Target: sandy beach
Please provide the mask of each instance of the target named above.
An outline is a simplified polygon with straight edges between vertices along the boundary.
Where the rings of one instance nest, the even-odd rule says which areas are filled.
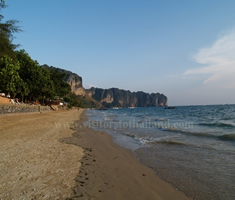
[[[24,114],[4,116],[0,116],[0,199],[102,199],[106,200],[125,199],[155,199],[188,199],[184,194],[178,191],[172,186],[156,177],[153,170],[143,165],[136,159],[131,151],[123,148],[113,143],[111,136],[104,132],[94,130],[84,127],[82,122],[86,120],[85,111],[82,115],[83,110],[64,111],[32,114]]]
[[[60,142],[60,138],[70,137],[74,131],[67,126],[57,127],[54,123],[71,123],[75,120],[78,120],[83,110],[72,110],[70,111],[66,111],[24,114],[17,114],[5,116],[0,115],[0,199],[18,199],[66,199],[71,193],[71,188],[75,183],[74,178],[77,174],[81,165],[79,161],[82,157],[83,153],[83,149],[77,146],[65,144]]]

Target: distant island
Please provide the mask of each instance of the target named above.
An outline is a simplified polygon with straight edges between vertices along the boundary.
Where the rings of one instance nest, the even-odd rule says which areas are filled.
[[[82,84],[82,77],[73,72],[58,68],[44,64],[42,67],[50,69],[55,69],[61,72],[66,74],[65,80],[71,87],[72,93],[73,91],[76,95],[89,97],[101,104],[103,106],[108,108],[113,107],[148,107],[167,106],[167,98],[164,94],[156,93],[151,93],[151,94],[140,91],[136,92],[132,92],[128,90],[126,90],[115,88],[105,89],[99,88],[95,88],[93,87],[89,89],[85,89]]]

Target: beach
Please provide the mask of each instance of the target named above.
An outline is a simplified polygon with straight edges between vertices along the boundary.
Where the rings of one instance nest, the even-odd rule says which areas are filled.
[[[71,188],[75,183],[74,179],[79,171],[80,161],[83,155],[83,149],[77,146],[65,144],[59,141],[63,138],[70,137],[74,131],[67,126],[61,127],[56,126],[55,123],[71,123],[75,120],[79,120],[82,110],[70,110],[72,111],[47,112],[43,113],[19,114],[0,116],[0,199],[66,199],[71,192]]]
[[[133,152],[119,146],[112,141],[112,137],[103,131],[96,131],[83,125],[87,118],[84,111],[75,109],[74,110],[31,114],[23,114],[4,116],[0,116],[0,133],[1,137],[0,146],[0,198],[5,199],[110,199],[189,199],[184,194],[178,191],[172,186],[156,176],[153,170],[141,164],[134,156]]]

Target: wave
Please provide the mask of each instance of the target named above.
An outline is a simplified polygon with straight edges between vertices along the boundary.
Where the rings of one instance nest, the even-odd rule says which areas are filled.
[[[160,118],[159,121],[166,121],[168,120],[164,118]]]
[[[108,121],[112,119],[110,118],[105,116],[104,119],[104,121]]]
[[[163,138],[160,139],[162,140],[157,140],[157,141],[152,138],[144,136],[139,136],[132,133],[122,133],[125,135],[129,137],[131,137],[136,140],[139,141],[140,144],[145,145],[153,145],[158,144],[173,145],[190,146],[190,144],[188,144],[181,142],[176,141],[168,140],[169,136],[167,136]]]
[[[217,127],[226,128],[224,127],[231,128],[235,128],[235,126],[231,124],[228,124],[220,122],[221,123],[199,123],[199,125],[204,126],[213,127]]]
[[[186,144],[181,142],[173,141],[149,141],[148,144],[161,144],[172,145],[176,145],[189,146],[189,144]]]
[[[208,133],[192,132],[180,130],[172,128],[166,128],[168,129],[164,129],[162,130],[167,131],[179,133],[187,135],[202,137],[208,138],[212,138],[221,140],[230,141],[235,141],[235,134],[226,134],[219,136],[212,134]]]
[[[217,137],[221,140],[231,141],[235,141],[235,134],[227,134]]]
[[[230,116],[228,117],[224,117],[220,119],[222,120],[234,120],[235,118]]]
[[[183,130],[177,129],[171,127],[169,128],[161,129],[164,131],[168,131],[173,132],[180,133],[188,135],[198,136],[205,137],[215,137],[215,135],[208,133],[196,132],[192,132]]]

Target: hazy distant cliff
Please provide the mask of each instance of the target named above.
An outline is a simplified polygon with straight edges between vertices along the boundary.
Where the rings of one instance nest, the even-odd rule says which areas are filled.
[[[86,91],[87,95],[91,96],[91,97],[99,102],[101,102],[103,106],[110,107],[147,107],[166,106],[167,104],[167,98],[165,95],[158,93],[153,93],[151,94],[143,92],[131,92],[126,90],[122,90],[117,88],[106,89],[96,88],[92,87],[91,89],[87,89]]]
[[[73,92],[77,95],[82,95],[83,97],[86,93],[85,89],[83,88],[82,81],[82,77],[81,77],[76,74],[66,70],[54,67],[53,66],[49,67],[49,66],[45,64],[45,65],[41,66],[47,68],[54,68],[59,71],[66,74],[66,76],[65,81],[70,85],[71,85],[72,92]]]

